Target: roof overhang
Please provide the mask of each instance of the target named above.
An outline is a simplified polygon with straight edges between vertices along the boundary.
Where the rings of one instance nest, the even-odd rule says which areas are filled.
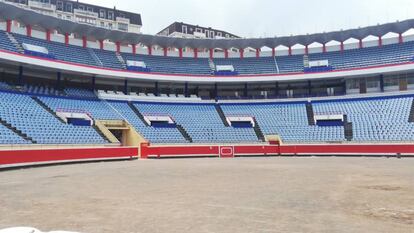
[[[309,45],[316,42],[322,44],[332,41],[342,42],[352,38],[360,40],[370,36],[374,36],[381,37],[391,32],[399,34],[403,33],[414,27],[414,19],[398,22],[366,27],[362,28],[337,31],[333,32],[294,36],[266,38],[240,39],[206,39],[174,38],[163,36],[156,36],[152,35],[131,33],[106,29],[94,26],[57,18],[49,15],[44,15],[28,9],[25,9],[9,3],[0,1],[0,17],[12,20],[17,20],[27,25],[37,25],[46,29],[55,29],[62,33],[74,33],[83,36],[92,37],[98,40],[108,39],[114,41],[131,44],[156,45],[163,47],[169,47],[182,48],[186,47],[195,48],[203,48],[207,49],[214,48],[220,48],[224,49],[235,48],[260,48],[265,47],[274,48],[280,46],[284,46],[289,47],[298,44],[305,45]]]

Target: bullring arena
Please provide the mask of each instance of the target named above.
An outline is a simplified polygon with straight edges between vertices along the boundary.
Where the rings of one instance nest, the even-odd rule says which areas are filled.
[[[224,159],[211,158],[197,159],[170,159],[78,164],[27,169],[2,172],[0,178],[1,187],[0,200],[0,227],[19,226],[32,226],[44,231],[61,230],[87,232],[305,232],[412,232],[414,221],[414,200],[412,196],[414,189],[414,159],[355,157],[267,157],[265,158],[246,158]]]
[[[245,38],[226,31],[176,21],[158,33],[146,34],[141,31],[143,26],[141,14],[71,0],[0,0],[0,233],[83,232],[87,233],[116,232],[412,232],[414,227],[414,19],[408,19],[351,29],[299,35],[258,38]]]

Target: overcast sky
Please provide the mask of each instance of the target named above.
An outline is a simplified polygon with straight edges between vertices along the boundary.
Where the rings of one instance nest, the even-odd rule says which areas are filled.
[[[79,1],[110,7],[115,6],[119,9],[138,13],[142,15],[143,24],[142,33],[155,34],[170,24],[176,21],[221,29],[243,37],[263,37],[293,35],[337,30],[361,27],[414,18],[414,0],[284,0],[98,0],[81,0]]]

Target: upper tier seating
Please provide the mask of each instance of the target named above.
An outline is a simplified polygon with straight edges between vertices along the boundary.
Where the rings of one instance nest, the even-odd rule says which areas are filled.
[[[171,116],[176,122],[184,127],[193,140],[193,142],[199,143],[218,142],[224,143],[229,142],[258,142],[257,136],[252,128],[241,128],[225,127],[216,110],[214,105],[210,104],[160,104],[136,103],[135,106],[140,110],[142,114],[163,114]]]
[[[341,70],[355,68],[362,68],[381,65],[394,64],[398,64],[412,61],[414,54],[414,42],[410,41],[402,44],[394,44],[356,49],[342,51],[309,54],[309,61],[328,60],[330,67],[334,70]],[[94,66],[118,69],[125,69],[124,65],[117,57],[115,52],[81,47],[72,45],[67,46],[62,43],[54,42],[48,42],[45,40],[33,38],[18,34],[11,34],[16,38],[19,43],[25,43],[45,47],[56,59],[66,61]],[[286,56],[251,58],[217,58],[213,59],[214,65],[233,65],[238,73],[244,75],[290,73],[304,72],[304,55],[294,55],[292,56]],[[134,61],[143,61],[151,71],[156,73],[206,75],[212,75],[212,69],[210,66],[208,58],[187,58],[141,55],[135,55],[131,53],[121,53],[122,56],[125,61],[129,60]],[[9,51],[18,52],[17,48],[12,43],[4,31],[0,31],[0,49],[11,50]]]
[[[331,127],[308,126],[308,121],[305,104],[298,104],[294,103],[290,104],[274,104],[270,103],[268,104],[223,104],[222,109],[226,115],[249,115],[255,117],[265,135],[280,135],[285,142],[317,142],[340,141],[345,141],[344,128],[339,126]]]
[[[184,74],[207,75],[211,75],[212,71],[207,58],[187,58],[169,57],[157,56],[139,55],[135,55],[127,53],[123,53],[122,55],[125,61],[129,60],[132,61],[143,61],[151,71],[151,72],[173,74]]]
[[[6,50],[14,52],[18,52],[18,50],[14,44],[13,46],[13,44],[10,40],[6,34],[6,32],[0,30],[0,49]]]
[[[90,52],[95,54],[99,60],[103,67],[107,68],[118,69],[123,69],[123,66],[116,56],[116,53],[112,51],[103,50],[95,49],[90,49]]]
[[[52,42],[48,42],[44,40],[36,38],[31,38],[23,35],[17,34],[13,34],[17,41],[22,44],[22,43],[31,44],[47,48],[50,54],[52,55],[58,60],[66,61],[71,62],[93,66],[100,66],[95,61],[92,56],[88,51],[88,50],[82,47],[73,45],[67,45],[67,47],[64,43]]]
[[[381,99],[354,101],[342,101],[318,103],[313,103],[314,111],[317,113],[342,113],[348,115],[348,121],[353,123],[354,139],[356,141],[368,142],[373,141],[414,141],[414,123],[408,122],[413,99],[412,97],[405,97],[403,98]]]
[[[0,118],[27,135],[40,144],[102,144],[106,142],[92,127],[86,126],[76,126],[60,122],[56,117],[44,109],[29,96],[27,95],[11,93],[6,93],[0,92]]]
[[[214,61],[215,65],[233,65],[233,66],[237,72],[241,75],[262,74],[274,74],[278,73],[276,68],[275,59],[272,57],[262,57],[258,58],[254,57],[255,58],[242,58],[244,59],[236,58],[215,58]]]

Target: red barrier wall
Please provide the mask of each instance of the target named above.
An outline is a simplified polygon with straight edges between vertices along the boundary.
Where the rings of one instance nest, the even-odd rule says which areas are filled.
[[[117,148],[95,148],[51,149],[23,150],[0,151],[0,167],[4,167],[24,165],[32,165],[46,163],[56,163],[78,161],[103,160],[118,159],[122,159],[137,158],[138,154],[138,148],[121,147]]]
[[[220,146],[219,145],[209,146],[210,145],[202,146],[159,146],[143,145],[141,149],[141,156],[145,158],[150,157],[169,157],[192,156],[220,156],[221,147],[232,147],[234,151],[234,156],[239,156],[254,155],[258,156],[275,155],[395,155],[399,154],[404,155],[414,155],[414,144],[331,144],[328,145],[248,145]]]

